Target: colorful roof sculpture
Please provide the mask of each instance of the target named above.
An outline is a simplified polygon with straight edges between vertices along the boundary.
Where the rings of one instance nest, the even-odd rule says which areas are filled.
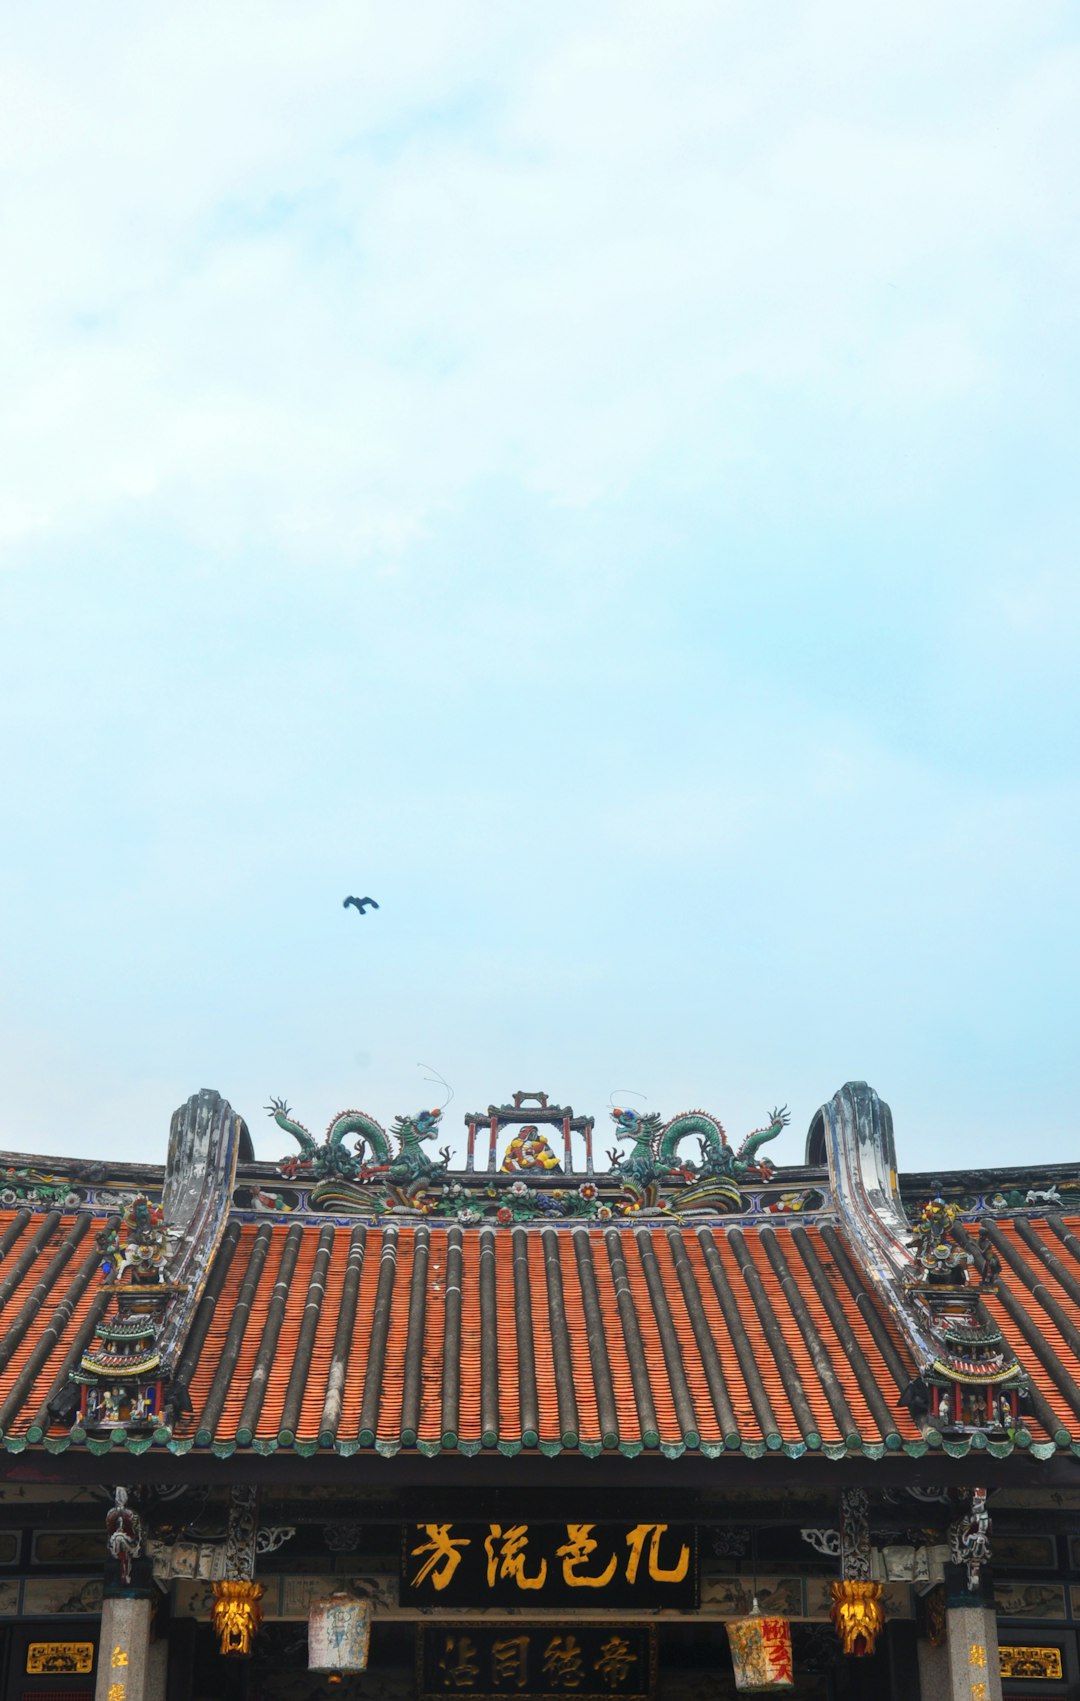
[[[164,1223],[122,1195],[155,1192],[142,1165],[135,1190],[118,1174],[87,1179],[75,1165],[0,1214],[0,1449],[19,1452],[322,1456],[558,1453],[768,1458],[1080,1456],[1080,1219],[1025,1195],[1062,1189],[1012,1187],[1022,1206],[968,1209],[935,1194],[910,1221],[899,1196],[888,1108],[862,1083],[835,1094],[810,1131],[827,1162],[776,1171],[758,1152],[784,1125],[781,1112],[735,1150],[714,1116],[692,1111],[663,1125],[621,1110],[636,1168],[617,1152],[604,1174],[591,1171],[592,1121],[531,1093],[467,1121],[472,1166],[455,1172],[423,1151],[440,1118],[399,1118],[396,1140],[363,1112],[342,1112],[321,1147],[310,1135],[284,1176],[267,1164],[240,1163],[243,1124],[216,1094],[198,1094],[179,1112],[163,1187]],[[155,1292],[133,1299],[102,1265],[116,1243],[115,1206],[128,1206],[130,1243],[144,1217],[155,1224]],[[501,1141],[542,1129],[561,1167],[500,1171]],[[487,1124],[487,1168],[476,1169],[477,1130]],[[275,1100],[274,1118],[294,1131],[288,1108]],[[682,1148],[698,1140],[700,1162]]]

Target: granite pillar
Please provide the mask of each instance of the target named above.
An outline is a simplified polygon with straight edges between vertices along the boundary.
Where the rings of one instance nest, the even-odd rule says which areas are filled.
[[[152,1600],[128,1595],[106,1595],[102,1610],[95,1701],[153,1701],[148,1686]]]
[[[950,1607],[946,1615],[946,1648],[950,1686],[947,1692],[950,1701],[1002,1701],[996,1618],[993,1606],[985,1601]]]

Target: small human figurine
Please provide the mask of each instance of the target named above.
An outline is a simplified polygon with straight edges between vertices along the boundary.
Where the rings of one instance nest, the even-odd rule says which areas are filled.
[[[561,1166],[545,1135],[541,1133],[536,1125],[525,1125],[508,1144],[501,1166],[501,1172],[508,1173],[517,1171],[537,1169],[554,1172],[561,1172]]]
[[[162,1279],[161,1268],[167,1252],[167,1242],[162,1208],[140,1194],[128,1201],[118,1219],[111,1219],[96,1237],[103,1254],[101,1268],[104,1277],[116,1283],[159,1283]]]
[[[119,1485],[115,1491],[115,1503],[106,1516],[107,1548],[112,1557],[118,1562],[122,1587],[129,1587],[131,1582],[131,1563],[141,1553],[142,1539],[141,1519],[128,1504],[127,1490]]]
[[[985,1288],[995,1288],[1001,1271],[1001,1261],[985,1228],[980,1232],[978,1244],[983,1260],[983,1266],[980,1285]]]

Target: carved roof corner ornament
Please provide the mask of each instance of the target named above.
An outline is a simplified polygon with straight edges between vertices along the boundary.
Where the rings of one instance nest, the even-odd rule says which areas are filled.
[[[847,1083],[819,1112],[810,1135],[825,1147],[836,1206],[847,1234],[913,1352],[919,1370],[901,1398],[925,1433],[1010,1436],[1020,1428],[1019,1400],[1028,1392],[1025,1374],[983,1302],[984,1295],[995,1290],[1001,1264],[988,1230],[980,1236],[978,1253],[960,1224],[960,1208],[937,1196],[926,1201],[913,1222],[908,1221],[899,1193],[891,1111],[866,1082]]]
[[[161,1205],[141,1193],[129,1196],[96,1237],[101,1290],[93,1327],[94,1335],[47,1409],[51,1421],[71,1425],[73,1435],[152,1435],[168,1440],[174,1421],[191,1408],[178,1353],[220,1242],[230,1205],[243,1124],[220,1094],[203,1089],[173,1115]]]

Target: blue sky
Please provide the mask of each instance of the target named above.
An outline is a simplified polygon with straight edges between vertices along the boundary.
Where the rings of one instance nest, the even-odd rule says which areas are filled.
[[[284,1145],[260,1108],[278,1093],[316,1130],[347,1104],[389,1119],[429,1101],[421,1059],[456,1088],[446,1119],[536,1086],[602,1119],[611,1092],[633,1088],[664,1114],[704,1105],[738,1137],[787,1100],[794,1122],[776,1158],[798,1162],[811,1114],[847,1078],[868,1078],[893,1105],[904,1168],[1077,1159],[1077,524],[1080,27],[1065,3],[656,3],[231,5],[14,7],[0,79],[0,177],[5,255],[0,452],[2,1142],[9,1150],[161,1158],[172,1107],[204,1084],[230,1096],[267,1158]],[[383,907],[363,921],[340,907],[347,892],[374,893]]]

